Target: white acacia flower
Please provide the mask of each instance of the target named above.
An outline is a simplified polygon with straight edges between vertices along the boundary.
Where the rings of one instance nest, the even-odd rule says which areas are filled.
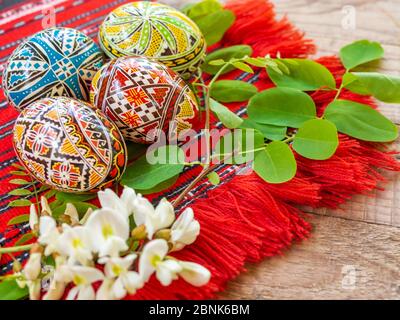
[[[65,283],[73,282],[74,286],[69,292],[67,296],[67,300],[94,300],[96,295],[92,285],[95,282],[100,281],[104,279],[104,274],[99,270],[93,267],[64,265],[60,268],[60,272],[57,278],[58,281]]]
[[[92,240],[93,250],[99,253],[100,257],[108,255],[115,256],[120,252],[128,249],[126,242],[129,236],[129,223],[127,219],[113,209],[103,208],[93,212],[87,221],[85,227]]]
[[[187,207],[181,214],[171,227],[171,236],[170,240],[173,244],[173,251],[177,251],[182,249],[185,245],[189,245],[193,243],[196,239],[200,232],[200,225],[198,221],[194,219],[193,209]]]
[[[47,291],[44,295],[42,299],[45,300],[59,300],[63,296],[67,283],[63,281],[62,282],[63,277],[62,268],[66,263],[66,261],[65,257],[59,255],[55,259],[55,264],[56,266],[51,277],[52,278],[49,287]]]
[[[37,213],[35,204],[31,204],[30,209],[29,221],[29,225],[31,230],[34,230],[36,226],[38,223],[39,218]]]
[[[80,224],[85,224],[94,211],[93,210],[92,208],[88,208],[88,209],[85,214],[80,221]]]
[[[103,191],[98,191],[98,197],[102,207],[107,208],[113,209],[127,218],[132,214],[133,210],[133,203],[136,198],[136,194],[134,190],[125,186],[120,198],[114,191],[110,190],[112,189],[107,189]]]
[[[164,198],[162,199],[155,209],[149,201],[145,198],[138,194],[134,202],[134,219],[137,226],[141,225],[145,225],[147,233],[148,238],[151,239],[156,231],[169,227],[174,222],[175,218],[174,208],[171,203]]]
[[[27,285],[29,290],[29,299],[32,300],[38,300],[40,299],[41,291],[41,280],[39,279],[37,279],[33,281],[27,281]]]
[[[178,278],[178,274],[182,271],[182,267],[180,265],[178,261],[168,259],[160,262],[156,265],[156,276],[157,278],[163,286],[169,286],[173,280],[179,279]]]
[[[81,226],[76,226],[72,227],[64,223],[63,227],[63,231],[60,236],[57,243],[57,251],[61,254],[69,257],[69,262],[72,264],[78,262],[84,265],[91,261],[93,257],[92,254],[92,244],[90,236],[90,232],[85,227]]]
[[[149,242],[144,246],[139,262],[139,272],[144,281],[148,281],[152,274],[156,271],[156,276],[162,285],[167,286],[174,280],[180,276],[189,283],[195,286],[200,286],[205,285],[209,281],[211,274],[208,269],[196,263],[176,260],[167,257],[168,249],[168,245],[166,241],[162,239],[157,239]]]
[[[40,273],[42,268],[41,264],[42,254],[37,252],[33,253],[31,253],[27,262],[24,267],[23,272],[26,279],[32,281],[37,279]]]
[[[71,221],[71,225],[75,225],[79,224],[79,215],[77,211],[77,210],[73,204],[69,203],[67,203],[66,208],[64,214],[70,217]]]
[[[28,287],[29,297],[30,300],[38,300],[40,299],[41,291],[41,279],[29,280],[25,280],[17,279],[16,282],[19,287],[22,288]]]
[[[208,283],[211,277],[211,274],[209,270],[201,265],[196,263],[184,261],[179,261],[180,266],[182,267],[182,271],[180,271],[179,275],[187,282],[195,286],[199,287],[204,285]]]
[[[142,277],[144,281],[148,281],[151,276],[156,270],[159,263],[163,261],[168,252],[168,245],[166,241],[162,239],[158,239],[148,242],[143,248],[143,250],[139,260],[139,272]]]
[[[129,270],[133,263],[136,258],[136,254],[132,254],[122,258],[118,257],[106,258],[101,259],[100,263],[105,263],[104,272],[107,279],[113,281],[104,281],[99,291],[97,298],[102,299],[106,297],[111,297],[115,299],[121,299],[126,296],[127,293],[134,294],[138,288],[139,289],[143,287],[143,281],[141,277],[137,272]]]
[[[59,230],[58,230],[56,221],[52,217],[48,216],[41,216],[39,224],[39,235],[38,242],[46,247],[44,253],[47,257],[48,256],[57,251],[57,245],[60,234]]]
[[[115,283],[114,279],[105,278],[102,283],[100,287],[98,289],[96,293],[96,300],[118,300],[118,299],[115,295],[113,289],[114,281]]]
[[[166,286],[170,285],[172,281],[178,278],[178,274],[182,269],[178,262],[174,260],[164,260],[168,252],[168,245],[166,241],[162,239],[157,239],[149,242],[144,246],[139,262],[139,271],[144,281],[148,281],[152,274],[156,271],[156,276],[162,285]]]
[[[41,204],[42,215],[43,213],[46,214],[47,214],[51,216],[52,215],[52,211],[49,205],[46,197],[42,196],[40,200]]]

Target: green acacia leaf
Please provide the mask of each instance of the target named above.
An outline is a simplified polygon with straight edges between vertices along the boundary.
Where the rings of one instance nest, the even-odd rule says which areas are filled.
[[[400,77],[392,75],[387,75],[375,72],[355,72],[347,74],[344,78],[344,86],[349,90],[356,93],[360,94],[369,95],[373,95],[377,99],[384,102],[391,103],[400,103]]]
[[[43,195],[48,199],[49,199],[56,195],[59,191],[55,190],[56,189],[52,189],[48,191]]]
[[[36,237],[31,233],[27,233],[23,235],[15,242],[15,246],[23,245],[24,244],[34,238]]]
[[[55,198],[58,200],[65,202],[72,202],[70,203],[77,202],[82,202],[94,199],[97,197],[97,194],[78,194],[61,192],[57,191],[56,193],[55,191]]]
[[[182,10],[183,12],[193,20],[195,20],[203,17],[208,15],[213,12],[219,11],[223,9],[222,5],[216,0],[203,0],[202,2],[186,5]]]
[[[1,282],[0,283],[0,300],[18,300],[22,299],[27,298],[29,294],[28,289],[27,287],[23,288],[20,288],[17,283],[15,279],[11,279],[13,280],[5,280]]]
[[[366,105],[347,100],[337,100],[329,104],[324,113],[324,118],[334,123],[337,127],[338,131],[358,139],[367,141],[378,142],[387,142],[395,140],[398,136],[398,129],[392,122],[377,111]]]
[[[130,141],[126,141],[127,150],[128,156],[128,160],[129,162],[138,158],[143,155],[146,151],[148,146],[144,144],[140,144],[134,143]]]
[[[215,114],[225,127],[232,129],[239,127],[242,123],[243,120],[238,116],[223,105],[211,98],[210,99],[210,108]]]
[[[82,202],[73,202],[72,204],[74,205],[77,210],[78,213],[80,218],[82,218],[85,213],[86,213],[89,208],[93,210],[99,209],[98,208],[97,206],[90,203]]]
[[[34,193],[27,189],[16,189],[14,190],[13,190],[8,193],[9,195],[18,196],[22,196],[31,195]]]
[[[311,97],[305,93],[296,89],[286,88],[272,88],[259,93],[252,97],[247,108],[247,112],[250,120],[260,123],[271,124],[271,125],[298,128],[306,121],[316,117],[316,109],[315,104]]]
[[[29,214],[23,214],[18,216],[17,216],[9,220],[7,224],[8,226],[18,224],[24,223],[29,221]]]
[[[10,175],[11,174],[19,176],[28,176],[28,173],[24,171],[10,171]]]
[[[207,45],[210,46],[220,41],[225,33],[231,26],[235,20],[235,16],[233,12],[229,10],[222,10],[213,12],[201,17],[193,19],[200,29],[205,38]]]
[[[248,100],[257,93],[257,88],[253,85],[249,83],[237,80],[221,80],[214,83],[211,88],[211,97],[218,101],[227,103],[232,102],[246,101]]]
[[[126,169],[125,173],[122,178],[121,183],[122,184],[138,190],[147,190],[153,188],[163,182],[181,173],[184,167],[185,156],[183,150],[174,145],[160,146],[153,154],[149,155],[149,158],[145,155],[141,157]],[[157,162],[156,158],[160,159],[160,156],[162,161]],[[151,163],[148,163],[150,159]]]
[[[234,61],[236,62],[232,62],[232,65],[236,68],[247,73],[254,73],[253,69],[248,65],[244,63],[239,61]]]
[[[212,185],[218,185],[220,183],[220,179],[219,175],[215,172],[214,171],[210,173],[207,176],[208,179]]]
[[[236,129],[231,131],[227,134],[221,137],[218,141],[216,145],[213,153],[213,157],[219,160],[224,163],[229,164],[240,164],[248,162],[253,161],[255,155],[264,145],[264,137],[258,130],[245,128],[247,129]],[[233,154],[233,157],[229,156]]]
[[[10,165],[20,170],[25,171],[26,171],[25,167],[17,163],[14,163]]]
[[[214,75],[220,70],[221,66],[216,66],[210,65],[210,61],[220,60],[229,61],[232,59],[239,59],[252,54],[252,48],[247,45],[236,45],[217,50],[212,52],[207,55],[204,63],[201,67],[203,71],[209,74]],[[221,73],[224,74],[234,70],[234,66],[229,66]]]
[[[266,124],[258,123],[247,118],[248,119],[244,119],[240,127],[241,128],[250,128],[255,129],[262,133],[264,137],[270,140],[278,141],[284,139],[286,135],[287,131],[287,127],[278,126]]]
[[[379,59],[383,57],[384,51],[381,45],[377,42],[373,42],[366,40],[359,40],[343,47],[340,51],[340,57],[343,64],[347,69],[351,69],[358,66],[371,61]]]
[[[296,89],[304,91],[311,91],[323,88],[335,88],[336,84],[334,77],[326,67],[312,60],[300,59],[280,59],[279,62],[286,66],[288,72],[279,73],[270,67],[267,68],[268,74],[276,86]]]
[[[245,62],[256,67],[266,67],[268,64],[267,60],[264,58],[258,58],[248,57],[244,59],[244,63]]]
[[[270,183],[274,183],[274,184],[286,182],[292,179],[295,175],[297,170],[297,166],[295,158],[290,148],[286,143],[279,141],[274,141],[267,145],[265,149],[257,154],[254,161],[253,168],[254,170],[261,178]]]
[[[314,119],[306,122],[301,126],[295,136],[293,143],[293,149],[301,155],[307,158],[317,160],[325,160],[331,158],[334,154],[339,144],[337,129],[333,123],[327,120],[321,119]]]
[[[175,184],[179,177],[179,175],[177,175],[167,180],[162,182],[156,186],[152,188],[146,190],[142,190],[136,189],[135,191],[144,195],[156,193],[163,191],[170,188],[171,187]]]
[[[60,215],[64,214],[66,209],[66,203],[61,203],[63,202],[59,203],[55,206],[51,207],[52,212],[52,216],[56,219],[58,219]]]
[[[33,182],[22,179],[13,179],[8,182],[10,183],[20,185],[24,185],[33,184],[31,183]]]
[[[25,199],[17,199],[19,200],[14,200],[9,203],[8,206],[11,207],[21,207],[30,206],[32,204],[29,200]]]
[[[225,64],[226,63],[225,61],[221,59],[216,59],[218,60],[213,60],[209,62],[210,65],[215,66],[220,66]]]

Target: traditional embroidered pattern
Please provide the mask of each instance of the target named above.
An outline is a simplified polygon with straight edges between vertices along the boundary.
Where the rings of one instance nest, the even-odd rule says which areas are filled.
[[[173,71],[162,64],[143,57],[124,57],[113,61],[106,65],[96,74],[92,83],[91,100],[93,104],[99,108],[116,123],[125,138],[138,143],[153,143],[159,138],[161,131],[168,132],[169,139],[175,139],[180,134],[191,128],[197,113],[197,103],[194,94],[182,79]]]
[[[205,53],[206,46],[204,38],[201,32],[195,23],[185,15],[172,7],[156,3],[140,1],[126,4],[119,7],[110,13],[100,27],[99,34],[99,41],[106,54],[112,58],[124,56],[141,55],[154,58],[168,66],[185,78],[189,78],[192,73],[194,73],[203,60]]]
[[[98,46],[88,37],[77,30],[68,28],[50,28],[35,34],[17,48],[10,57],[3,78],[4,90],[10,103],[20,110],[24,109],[30,103],[43,97],[64,96],[72,97],[88,101],[90,84],[94,75],[103,63],[103,56]]]
[[[42,99],[33,103],[22,111],[16,121],[14,129],[14,145],[18,156],[27,169],[37,180],[54,188],[64,191],[80,192],[103,188],[109,186],[122,175],[126,165],[126,148],[119,130],[98,110],[94,110],[90,105],[70,98],[59,97]]]

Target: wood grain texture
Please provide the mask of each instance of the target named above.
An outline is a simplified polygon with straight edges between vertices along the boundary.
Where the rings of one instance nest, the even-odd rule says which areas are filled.
[[[368,195],[356,196],[339,210],[324,210],[313,211],[318,214],[308,216],[315,228],[310,239],[291,248],[284,256],[270,259],[258,265],[248,265],[249,271],[230,283],[226,292],[221,294],[221,298],[232,299],[400,299],[400,202],[400,176],[396,174],[387,174],[388,183],[384,185],[385,190],[375,191]],[[329,0],[320,1],[304,0],[274,0],[279,16],[287,15],[289,19],[309,37],[315,41],[319,49],[316,56],[337,54],[342,46],[355,40],[365,38],[381,42],[385,50],[385,57],[381,63],[373,65],[382,72],[400,75],[400,0],[382,1],[352,0],[345,1]],[[380,110],[396,123],[400,124],[400,106],[379,103]],[[356,16],[356,28],[352,30],[343,28],[342,23],[344,18],[346,5],[354,7]],[[351,277],[355,269],[355,280],[354,286]],[[399,141],[393,147],[400,151]]]
[[[399,267],[400,255],[399,245],[400,239],[400,229],[393,227],[370,224],[363,222],[343,220],[339,218],[318,216],[313,215],[306,218],[314,224],[314,232],[310,239],[294,246],[281,257],[277,257],[267,260],[260,264],[247,266],[248,272],[241,275],[229,284],[227,290],[219,296],[224,299],[400,299],[400,271]]]
[[[389,183],[385,184],[385,191],[376,191],[367,196],[356,196],[339,210],[317,210],[305,218],[313,224],[314,229],[310,239],[292,247],[283,256],[269,259],[260,264],[247,266],[248,271],[229,283],[227,290],[218,297],[228,299],[400,299],[400,176],[396,174],[388,174]],[[319,46],[317,56],[337,54],[342,46],[358,39],[369,39],[381,42],[385,50],[385,57],[381,63],[372,65],[382,72],[400,75],[400,0],[379,1],[371,0],[273,0],[279,17],[287,15],[290,20]],[[400,126],[400,106],[379,103],[380,110]],[[355,28],[348,27],[345,21],[350,9],[355,15]],[[393,148],[400,150],[400,144],[398,140]],[[176,3],[180,0],[163,0]]]

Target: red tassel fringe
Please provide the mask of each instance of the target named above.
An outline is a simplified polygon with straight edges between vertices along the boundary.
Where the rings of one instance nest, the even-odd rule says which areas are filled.
[[[231,181],[209,192],[207,199],[200,199],[191,205],[202,227],[200,236],[194,244],[175,254],[176,258],[197,262],[212,270],[212,279],[206,287],[194,288],[180,280],[165,289],[153,278],[147,286],[131,298],[138,299],[202,299],[212,297],[215,292],[223,290],[227,281],[244,271],[244,263],[249,262],[257,262],[264,258],[280,254],[294,241],[306,238],[310,231],[310,225],[301,218],[301,212],[290,204],[336,208],[355,194],[365,193],[376,188],[378,183],[384,179],[379,169],[400,171],[400,165],[393,157],[394,153],[379,149],[372,145],[341,135],[339,148],[335,156],[326,161],[314,161],[296,155],[299,169],[297,177],[288,183],[277,185],[267,184],[254,174],[236,177]],[[237,18],[235,23],[223,39],[222,45],[247,44],[253,46],[254,56],[275,55],[279,52],[282,57],[302,57],[315,52],[315,48],[311,41],[305,39],[285,18],[280,21],[274,21],[273,5],[264,0],[240,0],[229,2],[226,7],[234,12]],[[344,71],[337,57],[326,57],[317,60],[328,68],[339,82]],[[335,92],[317,91],[312,96],[318,107],[318,113],[322,114],[325,107],[334,98]],[[376,106],[371,98],[354,94],[345,90],[340,97],[368,104],[375,108]],[[259,89],[264,89],[274,86],[264,72],[256,84]],[[239,104],[230,104],[234,111]],[[234,78],[234,71],[227,78]]]

